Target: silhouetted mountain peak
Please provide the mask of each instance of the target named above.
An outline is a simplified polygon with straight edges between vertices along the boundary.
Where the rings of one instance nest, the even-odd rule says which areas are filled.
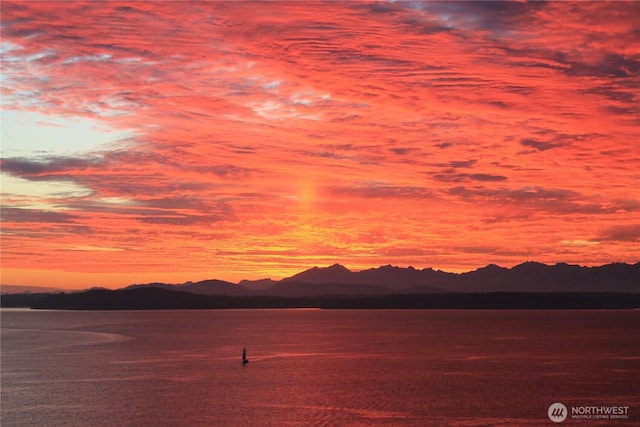
[[[344,273],[348,274],[352,272],[349,269],[342,265],[338,263],[336,263],[324,269],[328,272],[335,273]]]
[[[290,281],[295,281],[315,284],[324,283],[333,283],[348,282],[353,273],[345,267],[337,263],[328,267],[322,268],[316,266],[293,276],[282,280],[283,282]]]
[[[475,272],[495,272],[508,270],[506,268],[498,266],[498,265],[491,263],[484,267],[478,268]],[[470,272],[466,274],[473,273],[475,273],[474,272]]]
[[[561,263],[550,265],[529,261],[507,269],[493,263],[473,271],[457,274],[427,268],[420,270],[410,267],[404,268],[390,265],[354,272],[339,263],[326,267],[314,267],[280,281],[266,279],[255,281],[243,281],[238,285],[218,280],[209,280],[181,285],[149,284],[129,287],[155,287],[211,295],[236,295],[240,296],[259,295],[303,296],[312,295],[378,295],[396,293],[483,292],[640,292],[640,264],[613,263],[597,267],[586,267]]]
[[[204,295],[220,295],[239,296],[251,294],[251,290],[243,286],[231,283],[226,281],[213,279],[196,282],[187,282],[181,285],[159,283],[139,284],[126,287],[122,290],[153,288],[157,288],[174,291],[187,292]]]
[[[251,290],[240,285],[234,284],[233,283],[214,279],[205,280],[181,286],[180,289],[189,292],[206,295],[224,295],[233,296],[246,295],[251,293]]]
[[[279,282],[275,281],[270,278],[264,278],[266,279],[250,280],[241,280],[238,284],[247,288],[255,290],[265,290],[270,288]]]
[[[541,263],[532,261],[528,261],[513,267],[513,270],[516,270],[527,271],[544,269],[549,267],[548,265]]]

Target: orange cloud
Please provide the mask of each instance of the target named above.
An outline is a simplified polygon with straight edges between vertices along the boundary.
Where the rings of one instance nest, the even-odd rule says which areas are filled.
[[[279,3],[189,2],[24,2],[7,0],[2,5],[3,108],[16,112],[35,111],[53,116],[88,117],[131,135],[87,152],[78,146],[78,153],[36,153],[1,157],[2,174],[30,182],[32,195],[2,191],[2,270],[20,272],[20,281],[30,269],[83,273],[111,286],[137,281],[140,275],[231,278],[282,277],[313,265],[341,262],[354,269],[393,264],[461,271],[490,263],[512,265],[527,260],[595,264],[639,261],[637,222],[640,200],[637,193],[639,44],[636,30],[640,9],[634,2],[594,3],[441,3],[283,2]],[[46,183],[72,183],[86,191],[44,196],[34,189]]]

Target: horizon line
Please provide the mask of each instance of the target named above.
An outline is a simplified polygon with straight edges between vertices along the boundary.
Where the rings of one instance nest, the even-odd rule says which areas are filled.
[[[269,277],[265,277],[257,279],[242,279],[236,282],[226,280],[213,277],[200,280],[187,280],[179,283],[169,282],[152,281],[141,283],[131,283],[123,285],[120,287],[112,287],[95,285],[84,288],[70,288],[58,286],[36,285],[8,284],[0,283],[0,294],[2,294],[2,288],[7,287],[54,290],[65,291],[84,291],[92,289],[100,289],[117,290],[136,285],[144,285],[155,283],[170,285],[182,285],[212,280],[217,280],[235,285],[239,285],[243,281],[254,282],[266,280],[271,280],[275,282],[279,282],[311,270],[318,269],[328,269],[332,267],[339,266],[344,268],[352,273],[356,273],[388,267],[403,269],[412,269],[417,271],[432,270],[436,272],[459,275],[474,272],[491,266],[495,266],[499,268],[510,270],[516,267],[527,264],[537,264],[547,266],[554,266],[561,265],[574,266],[582,268],[595,268],[617,264],[622,264],[632,266],[640,264],[640,260],[632,263],[617,261],[596,265],[587,265],[564,262],[556,262],[552,264],[548,264],[540,261],[527,260],[516,264],[510,267],[505,267],[496,263],[490,263],[474,269],[462,271],[449,271],[431,267],[418,268],[411,265],[401,266],[390,264],[385,264],[360,270],[353,270],[343,264],[338,262],[325,266],[314,266],[303,270],[290,276],[285,277],[278,279],[273,279]]]

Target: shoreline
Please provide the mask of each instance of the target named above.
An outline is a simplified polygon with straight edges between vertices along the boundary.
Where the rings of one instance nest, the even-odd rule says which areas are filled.
[[[142,288],[118,291],[106,290],[93,290],[75,293],[29,294],[3,294],[0,300],[0,308],[19,308],[73,310],[155,310],[178,309],[255,309],[266,308],[299,309],[442,309],[521,310],[640,310],[640,293],[590,292],[504,292],[415,294],[363,295],[324,295],[291,297],[262,295],[254,296],[230,296],[220,295],[212,296],[154,288]]]

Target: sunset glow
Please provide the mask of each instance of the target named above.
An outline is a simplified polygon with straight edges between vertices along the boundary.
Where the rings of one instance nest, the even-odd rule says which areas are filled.
[[[387,264],[467,272],[491,263],[509,267],[528,260],[596,265],[640,261],[640,36],[640,2],[567,2],[533,3],[487,2],[86,2],[22,2],[2,1],[2,283],[82,288],[157,281],[174,282],[212,278],[231,280],[286,277],[311,267],[340,263],[355,271]]]

